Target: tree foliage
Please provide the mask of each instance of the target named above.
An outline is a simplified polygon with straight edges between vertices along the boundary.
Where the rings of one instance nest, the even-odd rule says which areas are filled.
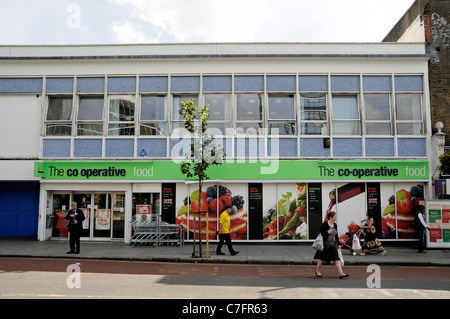
[[[207,134],[208,121],[209,117],[209,106],[205,105],[199,110],[192,98],[188,102],[181,101],[180,104],[179,114],[182,116],[185,127],[191,136],[191,144],[190,153],[185,155],[185,159],[181,165],[181,172],[189,178],[197,178],[201,187],[202,181],[208,179],[206,171],[210,165],[218,165],[222,164],[224,154],[222,147],[216,145],[211,136]]]

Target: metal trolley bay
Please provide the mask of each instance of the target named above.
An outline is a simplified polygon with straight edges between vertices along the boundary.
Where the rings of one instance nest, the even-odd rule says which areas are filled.
[[[154,221],[136,221],[132,223],[132,235],[130,243],[135,245],[142,244],[159,246],[164,244],[169,245],[184,245],[184,237],[185,231],[181,225],[174,224],[170,224],[166,222]]]

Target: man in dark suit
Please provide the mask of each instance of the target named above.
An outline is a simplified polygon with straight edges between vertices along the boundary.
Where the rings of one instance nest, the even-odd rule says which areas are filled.
[[[68,213],[65,218],[68,222],[68,227],[70,235],[69,234],[70,240],[70,250],[68,254],[80,254],[80,238],[82,230],[82,223],[85,218],[83,211],[77,208],[77,203],[73,201],[72,205],[72,209]]]

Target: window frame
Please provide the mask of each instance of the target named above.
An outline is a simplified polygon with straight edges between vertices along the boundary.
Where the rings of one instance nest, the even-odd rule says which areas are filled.
[[[215,95],[220,95],[225,97],[224,101],[227,97],[228,105],[228,110],[226,110],[227,105],[225,103],[224,115],[225,115],[223,119],[211,119],[211,116],[208,120],[208,126],[207,133],[216,136],[226,136],[228,132],[232,129],[233,125],[232,108],[232,92],[206,92],[202,94],[203,105],[208,105],[210,108],[209,112],[211,113],[211,107],[206,98]],[[220,130],[221,134],[214,134],[218,131],[216,130]],[[224,127],[217,127],[222,126]]]
[[[296,92],[267,92],[267,135],[270,136],[277,135],[282,136],[297,136],[297,123]],[[287,117],[271,118],[271,103],[272,99],[276,99],[278,98],[289,98],[292,102],[292,109],[288,112],[292,114],[291,118]],[[277,134],[271,130],[278,128]],[[280,128],[284,126],[284,129],[280,129]]]
[[[327,92],[301,92],[299,97],[300,101],[299,110],[300,115],[299,116],[299,136],[330,136],[329,111],[329,101]],[[304,98],[314,98],[313,95],[317,95],[316,99],[317,98],[325,98],[325,119],[318,119],[304,119],[303,114],[307,112],[302,110],[303,105],[302,100]],[[308,124],[319,125],[325,127],[326,131],[319,134],[310,134],[304,133],[303,126],[306,130]]]
[[[109,94],[107,98],[107,132],[107,136],[135,136],[136,134],[137,100],[135,94]],[[122,117],[124,117],[120,112],[120,101],[118,106],[119,108],[118,120],[116,119],[111,119],[112,109],[112,101],[128,100],[125,98],[129,98],[129,101],[134,103],[133,111],[132,120],[121,120]],[[123,130],[129,130],[129,134],[123,134]],[[110,134],[115,131],[119,134]],[[112,128],[113,125],[117,126],[116,128]]]
[[[93,136],[98,137],[106,136],[105,131],[105,113],[106,103],[104,94],[78,94],[77,97],[77,111],[75,120],[76,126],[76,136],[89,137]],[[90,120],[80,120],[79,117],[80,111],[80,107],[82,99],[98,99],[103,101],[102,112],[102,118],[97,120],[98,119]],[[98,134],[80,134],[80,130],[87,130],[84,128],[79,127],[82,126],[87,126],[90,125],[101,125],[101,130],[95,131],[91,131]]]
[[[72,136],[73,131],[74,105],[74,100],[72,94],[52,94],[47,96],[47,104],[44,123],[45,131],[44,136],[57,136],[61,137],[66,136]],[[48,118],[51,103],[51,99],[70,99],[71,102],[69,119],[59,120],[51,119],[50,121]],[[49,126],[51,125],[55,127],[67,127],[69,132],[68,134],[49,134]]]
[[[392,94],[389,92],[364,92],[362,99],[364,103],[363,102],[364,114],[364,122],[363,129],[364,135],[369,136],[394,136],[393,121],[393,116],[392,111],[393,113],[392,100]],[[368,119],[367,105],[366,96],[381,96],[386,94],[388,103],[388,110],[389,119]],[[380,134],[374,133],[368,133],[367,124],[389,124],[389,133],[385,133],[385,131]]]
[[[266,135],[263,131],[265,119],[265,96],[264,92],[240,92],[235,94],[234,100],[235,102],[235,110],[234,114],[235,122],[235,135],[240,136],[244,135],[247,136],[262,136]],[[238,107],[239,109],[238,98],[239,96],[243,96],[245,95],[257,95],[260,100],[260,117],[258,120],[254,119],[238,119]]]
[[[186,102],[193,98],[194,100],[195,105],[199,106],[200,94],[198,93],[172,93],[171,96],[171,103],[170,107],[171,111],[170,119],[171,125],[170,130],[170,134],[172,137],[176,136],[183,135],[185,131],[185,129],[183,121],[184,121],[178,113],[179,108],[177,108],[176,113],[174,108],[175,106],[175,98],[181,97],[183,97],[183,99],[180,98],[179,102],[183,101]],[[178,130],[178,133],[173,134],[175,130]],[[177,118],[174,118],[174,114],[176,114]]]
[[[167,136],[168,130],[168,98],[167,94],[140,94],[139,99],[139,109],[136,115],[138,116],[138,134],[135,135],[144,136]],[[158,119],[142,119],[143,105],[144,105],[143,100],[145,98],[152,98],[150,97],[162,98],[164,105],[163,110],[164,114],[162,120]],[[146,127],[147,130],[151,130],[154,134],[143,134],[142,130]],[[164,129],[159,128],[158,125],[164,125]],[[152,124],[155,127],[151,127]]]
[[[425,122],[425,117],[423,101],[423,92],[396,92],[395,97],[395,134],[398,136],[423,136],[426,134],[425,131],[426,130],[424,120]],[[398,113],[399,107],[397,98],[401,95],[409,95],[414,96],[418,98],[419,108],[420,120],[408,119],[404,120],[402,119],[398,119]],[[401,125],[408,124],[412,125],[416,124],[420,124],[420,134],[414,134],[414,131],[412,134],[406,133],[399,133],[399,124]]]
[[[331,113],[330,117],[331,121],[331,136],[342,136],[349,137],[358,136],[362,136],[362,132],[361,123],[362,122],[361,115],[361,93],[332,93],[331,96],[331,102],[330,100],[331,108],[330,106]],[[336,118],[336,114],[335,109],[336,103],[333,101],[335,97],[354,97],[356,102],[356,109],[358,113],[358,118],[349,118],[345,119],[340,118]],[[336,133],[335,124],[344,124],[346,123],[357,124],[356,128],[358,129],[358,133],[341,133],[343,132]]]

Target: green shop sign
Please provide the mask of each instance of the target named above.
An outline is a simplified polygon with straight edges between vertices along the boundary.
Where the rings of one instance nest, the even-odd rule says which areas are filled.
[[[422,160],[405,161],[395,160],[388,161],[342,160],[306,161],[298,160],[270,160],[236,161],[225,161],[222,165],[209,167],[208,174],[210,179],[219,180],[303,180],[307,181],[336,180],[414,180],[428,181],[429,177],[428,161]],[[186,180],[185,176],[180,171],[180,163],[170,161],[51,161],[35,162],[34,173],[36,177],[49,180]]]

